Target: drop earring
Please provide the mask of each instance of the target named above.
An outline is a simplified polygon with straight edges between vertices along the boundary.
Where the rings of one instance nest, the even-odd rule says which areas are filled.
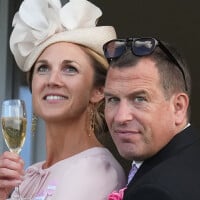
[[[91,104],[89,108],[89,117],[90,115],[89,120],[89,132],[88,136],[90,137],[94,132],[95,126],[95,121],[94,108],[94,104]]]
[[[32,134],[35,135],[37,127],[37,124],[38,118],[33,112],[32,116],[32,120],[31,129]]]

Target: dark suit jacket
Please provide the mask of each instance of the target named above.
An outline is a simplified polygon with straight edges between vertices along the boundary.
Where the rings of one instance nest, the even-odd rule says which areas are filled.
[[[124,194],[124,200],[200,200],[200,135],[190,126],[180,133],[175,136],[167,146],[162,149],[159,153],[145,161],[139,169],[132,181],[129,184]]]

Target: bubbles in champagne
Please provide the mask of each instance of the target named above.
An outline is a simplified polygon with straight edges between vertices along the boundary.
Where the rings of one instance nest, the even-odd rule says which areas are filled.
[[[20,152],[24,143],[26,134],[26,125],[27,123],[26,118],[8,117],[2,117],[2,129],[4,138],[7,145],[10,151],[18,153]]]

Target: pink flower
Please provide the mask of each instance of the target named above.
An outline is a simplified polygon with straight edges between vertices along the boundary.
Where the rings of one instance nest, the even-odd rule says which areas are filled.
[[[126,188],[127,187],[120,189],[119,192],[113,191],[115,192],[113,192],[108,196],[108,200],[122,200],[124,195],[124,192]]]

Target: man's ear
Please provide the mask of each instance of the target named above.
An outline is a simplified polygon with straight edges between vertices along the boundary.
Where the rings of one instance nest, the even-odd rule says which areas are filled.
[[[97,103],[103,99],[104,97],[104,87],[98,87],[100,88],[95,88],[92,92],[90,100],[91,103]]]
[[[182,123],[186,116],[187,116],[187,112],[189,104],[189,98],[187,94],[183,93],[180,93],[176,95],[174,99],[174,108],[176,119],[176,123],[178,124]]]

